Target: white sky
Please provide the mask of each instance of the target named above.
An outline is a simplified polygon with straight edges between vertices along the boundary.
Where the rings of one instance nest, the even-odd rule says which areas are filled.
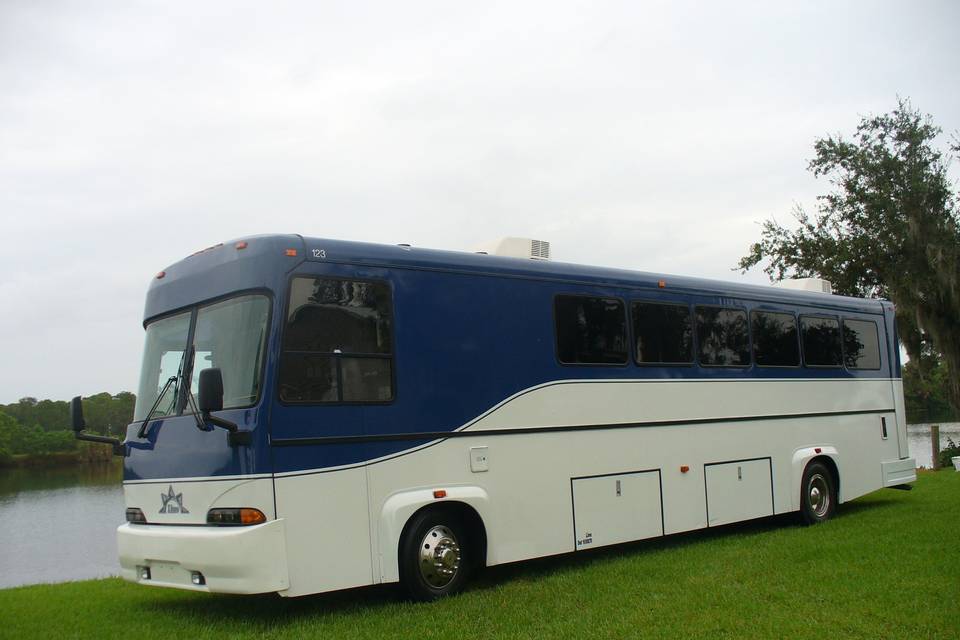
[[[795,202],[811,207],[828,185],[805,172],[815,137],[853,130],[861,115],[890,111],[904,95],[949,132],[959,128],[960,3],[954,1],[774,3],[544,2],[48,2],[0,0],[0,402],[136,389],[142,339],[141,316],[146,288],[154,273],[200,248],[242,235],[277,232],[461,250],[507,234],[550,240],[557,260],[765,283],[760,271],[743,276],[730,270],[760,233],[757,223],[773,214],[785,222]]]

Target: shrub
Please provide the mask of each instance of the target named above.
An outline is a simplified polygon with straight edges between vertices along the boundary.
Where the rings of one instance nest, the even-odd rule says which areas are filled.
[[[944,468],[949,467],[953,468],[953,464],[951,458],[955,456],[960,456],[960,443],[955,442],[949,437],[947,437],[947,447],[941,449],[939,458],[940,466]]]

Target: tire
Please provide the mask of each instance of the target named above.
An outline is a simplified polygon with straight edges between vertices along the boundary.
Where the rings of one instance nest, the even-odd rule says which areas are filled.
[[[450,510],[426,509],[415,515],[406,528],[399,550],[399,568],[401,584],[411,599],[418,601],[431,601],[457,593],[463,588],[476,562],[474,549],[463,523]]]
[[[801,487],[801,504],[800,513],[803,523],[811,525],[826,521],[834,515],[837,503],[836,480],[831,470],[823,463],[814,461],[808,464],[804,472]]]

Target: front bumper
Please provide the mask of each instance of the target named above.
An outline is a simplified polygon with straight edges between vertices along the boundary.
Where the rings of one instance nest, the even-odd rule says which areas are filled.
[[[907,484],[916,480],[916,461],[912,457],[900,460],[883,462],[881,463],[883,487],[889,487]]]
[[[282,591],[290,587],[286,560],[284,519],[276,519],[260,525],[231,527],[151,525],[122,524],[117,530],[118,550],[122,577],[128,581],[151,585],[221,593],[250,594]],[[194,585],[190,579],[193,571],[204,575],[205,585]],[[140,567],[150,567],[150,579],[140,579]]]

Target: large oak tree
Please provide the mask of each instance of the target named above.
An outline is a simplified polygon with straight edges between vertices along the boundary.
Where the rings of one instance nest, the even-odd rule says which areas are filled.
[[[820,197],[814,214],[799,206],[793,211],[799,226],[790,230],[772,219],[763,222],[761,238],[740,261],[739,268],[745,271],[761,263],[772,281],[793,277],[821,277],[832,282],[836,293],[888,299],[894,301],[899,332],[910,359],[918,364],[921,377],[932,361],[941,356],[947,368],[948,394],[954,407],[960,410],[960,210],[960,205],[947,171],[952,158],[934,146],[942,130],[903,99],[895,109],[887,114],[863,118],[851,137],[829,136],[815,141],[815,156],[809,163],[809,170],[830,182],[831,190]],[[951,150],[960,154],[960,140],[955,135]]]

